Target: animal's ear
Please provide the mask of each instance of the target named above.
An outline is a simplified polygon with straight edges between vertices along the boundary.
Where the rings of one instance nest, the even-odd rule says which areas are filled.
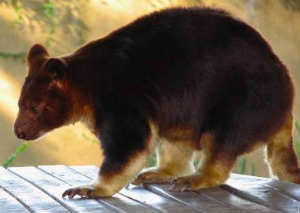
[[[32,62],[34,59],[44,57],[50,56],[49,55],[45,47],[40,44],[36,44],[32,46],[28,53],[27,58],[28,62]]]
[[[63,59],[57,58],[50,58],[47,62],[46,64],[45,71],[49,72],[51,74],[53,78],[58,80],[63,78],[65,76],[67,69],[67,64]]]

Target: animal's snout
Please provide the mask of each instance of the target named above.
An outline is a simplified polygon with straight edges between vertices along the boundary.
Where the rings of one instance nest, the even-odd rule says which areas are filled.
[[[15,132],[16,136],[20,139],[25,139],[26,135],[24,131],[25,130],[23,130],[20,128],[15,128]]]

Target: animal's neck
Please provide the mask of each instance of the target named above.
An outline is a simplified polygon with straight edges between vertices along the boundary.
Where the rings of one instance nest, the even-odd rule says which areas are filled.
[[[70,98],[71,108],[72,109],[70,115],[69,120],[69,124],[73,124],[79,121],[83,122],[89,129],[93,131],[95,125],[94,118],[94,113],[92,103],[92,101],[88,94],[84,93],[80,89],[70,85],[68,86],[67,87],[66,92]]]

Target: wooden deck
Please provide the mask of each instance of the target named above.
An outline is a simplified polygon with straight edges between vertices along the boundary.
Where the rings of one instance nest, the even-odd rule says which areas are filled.
[[[61,198],[61,195],[65,189],[78,185],[86,184],[97,177],[97,168],[93,166],[41,166],[37,167],[14,167],[7,169],[0,167],[0,213],[56,212],[100,212],[107,213],[146,212],[144,213],[155,212],[192,213],[192,212],[225,213],[238,213],[281,212],[300,213],[300,185],[293,184],[270,179],[239,175],[233,174],[226,184],[216,188],[202,190],[195,192],[169,192],[166,185],[147,185],[143,187],[135,187],[131,185],[124,189],[111,198],[95,200],[89,199],[76,199],[70,200]]]

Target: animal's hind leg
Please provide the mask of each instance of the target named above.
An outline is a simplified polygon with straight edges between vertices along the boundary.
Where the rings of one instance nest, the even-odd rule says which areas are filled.
[[[178,177],[192,174],[195,171],[193,163],[193,150],[189,147],[179,144],[179,142],[175,143],[171,143],[164,139],[159,142],[158,150],[157,151],[158,163],[156,167],[147,168],[142,171],[133,183],[133,184],[150,183],[169,183]]]
[[[206,133],[205,139],[201,138],[202,152],[202,157],[199,168],[195,174],[188,176],[178,178],[174,183],[173,187],[169,190],[180,191],[193,190],[197,190],[203,188],[213,187],[222,184],[229,176],[238,155],[235,149],[230,149],[226,146],[222,145],[222,143],[218,144],[215,142],[216,138],[212,135]],[[225,143],[226,141],[225,137],[224,139]]]
[[[292,182],[300,184],[300,172],[299,167],[297,161],[296,155],[293,148],[293,141],[292,137],[293,121],[291,114],[281,128],[269,142],[268,140],[267,149],[267,158],[269,165],[271,175],[276,176],[281,180]]]

